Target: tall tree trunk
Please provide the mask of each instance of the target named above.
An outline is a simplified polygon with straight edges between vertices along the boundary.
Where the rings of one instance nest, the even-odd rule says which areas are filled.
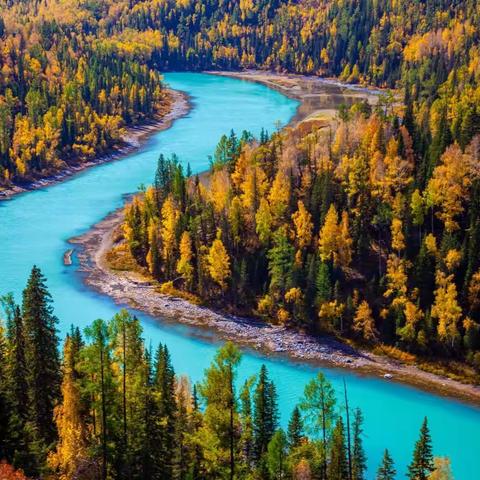
[[[323,453],[322,472],[322,476],[323,480],[326,480],[327,476],[327,451],[326,428],[326,413],[324,396],[323,385],[322,388],[321,400],[322,404],[322,422],[323,444]]]
[[[344,392],[346,411],[347,433],[347,448],[348,464],[349,480],[352,480],[352,469],[351,446],[350,423],[349,410],[347,390],[345,379],[343,379],[344,388]]]
[[[106,437],[107,433],[106,412],[105,386],[104,381],[104,349],[103,342],[100,349],[100,356],[101,378],[101,393],[102,415],[102,480],[106,480],[107,476],[107,446]]]
[[[234,480],[235,465],[234,452],[234,401],[233,378],[233,374],[231,364],[229,370],[229,376],[230,398],[230,480]]]

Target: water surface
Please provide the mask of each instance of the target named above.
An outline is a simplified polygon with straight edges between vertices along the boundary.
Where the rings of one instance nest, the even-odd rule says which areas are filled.
[[[154,135],[141,150],[121,160],[95,167],[59,184],[21,195],[0,204],[0,293],[11,291],[19,298],[32,265],[37,264],[47,276],[62,334],[73,324],[82,327],[99,317],[110,318],[119,308],[108,298],[94,293],[83,285],[75,267],[64,267],[62,259],[69,238],[80,234],[122,204],[122,195],[135,191],[139,185],[151,183],[158,155],[176,153],[185,164],[189,162],[193,171],[201,171],[207,167],[219,137],[233,129],[238,132],[247,129],[258,135],[262,127],[272,132],[277,121],[285,124],[295,113],[298,103],[264,86],[232,79],[201,74],[173,73],[165,76],[171,87],[185,91],[192,96],[194,108],[188,116],[175,122],[171,129]],[[323,369],[341,393],[343,377],[347,380],[351,405],[361,407],[365,417],[365,443],[369,460],[369,480],[372,476],[385,447],[389,448],[397,464],[399,479],[403,477],[423,416],[429,416],[436,455],[447,455],[451,457],[457,480],[471,480],[480,477],[480,409],[381,379],[359,376],[351,372],[331,369]],[[183,326],[173,326],[140,314],[144,326],[146,342],[155,345],[160,341],[168,344],[177,372],[189,375],[194,381],[199,380],[214,354],[217,345],[214,338],[201,339],[192,334],[193,330]],[[240,375],[242,379],[258,371],[262,362],[266,364],[278,388],[282,423],[286,424],[289,415],[305,384],[316,372],[312,367],[246,352],[241,367]]]

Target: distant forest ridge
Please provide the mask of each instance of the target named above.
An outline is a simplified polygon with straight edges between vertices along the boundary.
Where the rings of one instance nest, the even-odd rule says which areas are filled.
[[[478,118],[477,83],[479,72],[478,30],[480,7],[476,1],[413,1],[409,2],[365,0],[298,1],[210,0],[103,1],[89,0],[1,1],[0,31],[2,80],[0,86],[0,182],[6,184],[44,175],[63,168],[65,160],[73,158],[83,161],[112,146],[120,140],[122,126],[156,114],[164,100],[159,70],[237,69],[255,67],[317,75],[335,76],[349,82],[361,82],[389,87],[406,87],[413,101],[426,102],[427,109],[445,89],[442,85],[452,77],[460,96],[465,85],[469,88],[467,105],[454,115],[471,123]]]

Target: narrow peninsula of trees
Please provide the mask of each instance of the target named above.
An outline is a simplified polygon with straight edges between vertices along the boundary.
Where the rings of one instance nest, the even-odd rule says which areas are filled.
[[[424,148],[419,111],[412,118],[385,97],[375,109],[363,102],[348,109],[341,108],[335,121],[310,120],[270,135],[263,131],[258,141],[245,131],[239,139],[233,132],[219,141],[208,175],[188,176],[175,156],[170,159],[160,157],[154,183],[126,206],[122,235],[126,241],[118,243],[109,255],[113,268],[136,268],[160,282],[160,291],[216,305],[236,313],[259,316],[268,321],[321,333],[331,333],[380,347],[382,352],[413,362],[416,356],[442,359],[446,362],[440,366],[473,382],[480,367],[480,274],[479,239],[480,137],[472,130],[457,135],[453,123],[445,124],[434,102],[428,119],[431,131],[447,128],[449,141]]]

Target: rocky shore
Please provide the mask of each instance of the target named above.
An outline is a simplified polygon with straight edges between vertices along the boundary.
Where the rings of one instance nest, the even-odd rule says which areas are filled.
[[[74,175],[94,166],[120,159],[126,155],[131,153],[140,147],[146,137],[155,132],[168,129],[174,120],[183,116],[190,110],[190,103],[187,95],[180,91],[169,90],[171,106],[170,110],[161,118],[148,120],[137,126],[128,127],[121,143],[106,154],[98,156],[91,160],[83,162],[69,164],[61,171],[53,175],[20,185],[15,185],[6,189],[0,190],[0,201],[9,199],[24,192],[46,187],[65,180]]]

